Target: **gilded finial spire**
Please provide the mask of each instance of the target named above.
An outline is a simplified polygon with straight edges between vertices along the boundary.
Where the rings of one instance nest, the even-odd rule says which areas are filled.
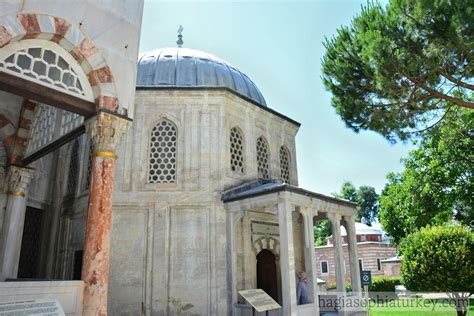
[[[176,42],[179,48],[181,48],[183,44],[182,35],[183,28],[182,25],[180,25],[177,31],[178,35],[178,40]]]

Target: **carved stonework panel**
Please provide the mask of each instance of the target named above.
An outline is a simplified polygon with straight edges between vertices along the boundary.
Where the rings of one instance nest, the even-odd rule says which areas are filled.
[[[252,240],[252,244],[254,249],[258,254],[261,250],[266,249],[272,251],[275,255],[279,256],[280,252],[279,237],[279,228],[278,224],[258,221],[251,221]]]

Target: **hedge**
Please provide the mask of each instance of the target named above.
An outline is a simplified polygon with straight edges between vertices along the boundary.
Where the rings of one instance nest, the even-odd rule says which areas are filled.
[[[372,276],[372,284],[369,288],[369,291],[374,292],[395,292],[395,285],[401,285],[401,281],[399,277],[377,276]],[[336,281],[332,281],[327,283],[327,289],[336,289]],[[346,291],[352,291],[352,286],[350,282],[346,282]]]

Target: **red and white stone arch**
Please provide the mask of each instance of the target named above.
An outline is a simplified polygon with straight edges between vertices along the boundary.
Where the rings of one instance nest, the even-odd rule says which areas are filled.
[[[45,14],[35,13],[21,13],[16,15],[11,15],[0,17],[0,49],[12,43],[26,39],[37,39],[56,43],[68,52],[80,65],[92,88],[97,110],[104,109],[120,112],[121,111],[118,100],[114,77],[111,69],[97,47],[80,27],[60,17]]]

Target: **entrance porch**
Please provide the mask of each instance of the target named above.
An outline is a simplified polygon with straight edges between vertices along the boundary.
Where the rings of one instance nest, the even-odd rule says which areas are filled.
[[[247,289],[262,288],[283,307],[279,310],[270,311],[268,315],[319,315],[321,311],[318,303],[323,294],[318,288],[316,273],[317,264],[314,247],[313,225],[315,221],[326,219],[331,221],[334,238],[334,252],[336,260],[337,298],[341,299],[346,296],[344,263],[340,225],[344,225],[349,235],[349,266],[353,290],[350,296],[361,296],[360,276],[356,254],[355,219],[355,203],[326,196],[283,183],[273,181],[260,180],[225,192],[222,197],[227,214],[227,231],[229,243],[228,252],[229,275],[231,294],[232,315],[252,315],[252,308],[239,296],[238,291]],[[300,306],[297,301],[297,276],[298,272],[305,272],[307,276],[306,286],[309,294],[309,303]],[[338,315],[350,315],[358,310],[341,309]]]

